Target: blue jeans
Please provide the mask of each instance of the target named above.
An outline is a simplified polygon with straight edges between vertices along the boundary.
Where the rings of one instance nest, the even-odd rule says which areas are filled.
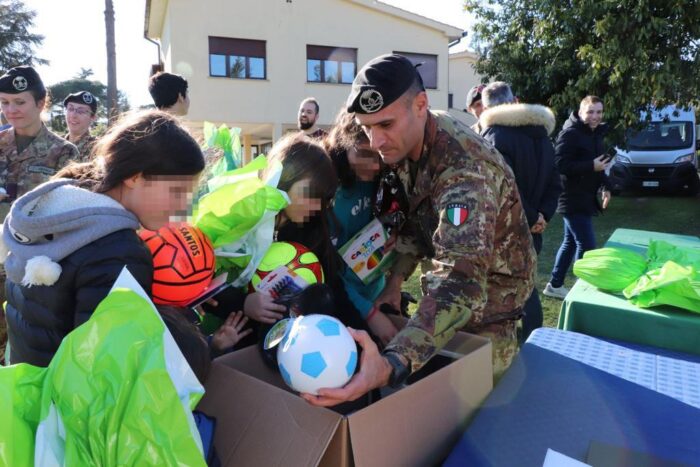
[[[554,266],[551,277],[550,282],[553,287],[559,287],[563,285],[566,274],[574,259],[580,259],[586,251],[596,249],[595,238],[592,221],[592,216],[588,215],[575,214],[573,215],[564,215],[564,234],[563,241],[557,253]]]

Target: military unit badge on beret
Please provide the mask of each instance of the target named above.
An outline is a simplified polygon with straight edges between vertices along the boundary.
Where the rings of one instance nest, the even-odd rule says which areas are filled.
[[[362,110],[367,113],[374,113],[378,111],[383,107],[384,101],[383,97],[380,92],[374,89],[368,89],[363,91],[359,99],[359,104]]]
[[[93,98],[92,94],[88,92],[84,92],[82,95],[82,99],[84,103],[88,105],[92,104],[94,99]]]
[[[455,226],[459,226],[464,223],[468,219],[469,215],[469,209],[465,204],[453,203],[447,205],[446,210],[447,219]]]
[[[18,75],[13,79],[12,84],[15,89],[20,92],[24,91],[28,88],[28,83],[25,77],[21,75]]]

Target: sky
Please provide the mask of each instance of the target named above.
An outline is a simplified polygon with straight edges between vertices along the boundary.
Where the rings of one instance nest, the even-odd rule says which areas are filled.
[[[104,0],[23,0],[26,5],[37,12],[32,32],[45,35],[43,45],[36,49],[37,56],[49,60],[50,65],[38,67],[38,71],[47,86],[73,77],[83,68],[91,68],[95,74],[93,78],[106,83],[106,43],[104,27]],[[143,38],[145,0],[114,0],[117,67],[117,84],[119,89],[126,94],[132,107],[153,103],[147,91],[147,76],[153,63],[157,63],[157,46]],[[469,18],[462,8],[463,0],[382,0],[386,3],[466,30],[469,26]],[[463,48],[465,44],[460,44],[457,48]]]

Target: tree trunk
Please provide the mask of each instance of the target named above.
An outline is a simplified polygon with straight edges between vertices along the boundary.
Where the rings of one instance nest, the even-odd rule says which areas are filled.
[[[107,58],[107,106],[108,124],[112,124],[118,116],[117,80],[116,69],[115,25],[114,10],[112,0],[105,0],[105,18],[106,36]]]

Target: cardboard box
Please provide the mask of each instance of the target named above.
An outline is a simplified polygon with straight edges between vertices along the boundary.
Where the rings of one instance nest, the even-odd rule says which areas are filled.
[[[216,418],[215,446],[223,465],[264,466],[395,466],[424,466],[437,464],[447,456],[465,428],[467,422],[492,388],[491,344],[486,338],[458,332],[441,354],[457,359],[415,382],[348,416],[343,416],[329,409],[313,407],[287,389],[279,374],[265,366],[255,345],[216,359],[205,387],[207,392],[197,408]]]

